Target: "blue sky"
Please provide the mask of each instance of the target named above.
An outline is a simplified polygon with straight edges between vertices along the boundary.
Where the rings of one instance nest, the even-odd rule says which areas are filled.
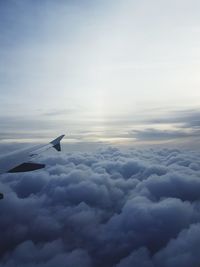
[[[196,140],[199,135],[199,117],[200,81],[199,77],[200,59],[200,22],[199,13],[200,3],[194,0],[190,1],[179,0],[171,1],[135,1],[131,0],[89,1],[13,1],[2,1],[0,3],[0,82],[1,104],[0,108],[1,136],[1,141],[21,141],[49,137],[65,132],[70,134],[69,141],[99,141],[115,143],[156,143],[181,140]]]

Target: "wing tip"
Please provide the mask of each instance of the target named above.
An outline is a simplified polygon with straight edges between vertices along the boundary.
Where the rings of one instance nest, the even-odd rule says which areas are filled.
[[[64,137],[66,135],[63,135],[65,134],[61,135],[49,143],[52,144],[54,148],[58,151],[61,151],[61,147],[60,142]]]

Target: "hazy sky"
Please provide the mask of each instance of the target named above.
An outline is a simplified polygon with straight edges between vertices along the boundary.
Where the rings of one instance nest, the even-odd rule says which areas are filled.
[[[40,1],[20,0],[0,0],[0,91],[1,103],[0,108],[1,140],[10,139],[25,139],[43,136],[53,136],[58,133],[70,133],[70,140],[105,141],[124,142],[137,140],[141,142],[155,142],[179,138],[199,136],[200,122],[199,118],[200,84],[200,18],[199,14],[200,2],[193,0],[141,0],[57,0]]]

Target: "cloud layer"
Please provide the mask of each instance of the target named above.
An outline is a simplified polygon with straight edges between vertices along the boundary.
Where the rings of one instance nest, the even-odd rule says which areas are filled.
[[[200,172],[199,154],[172,149],[148,150],[131,150],[124,152],[114,148],[109,148],[92,153],[74,153],[50,155],[46,155],[40,160],[48,165],[44,170],[25,174],[3,175],[0,182],[1,191],[5,193],[5,199],[0,202],[0,227],[1,231],[0,246],[0,266],[9,267],[19,266],[24,267],[52,267],[56,266],[85,267],[110,267],[114,266],[119,267],[178,267],[199,266],[200,258],[199,252],[200,240]]]

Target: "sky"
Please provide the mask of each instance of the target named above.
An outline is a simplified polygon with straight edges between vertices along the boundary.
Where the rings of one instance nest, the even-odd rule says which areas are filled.
[[[199,13],[200,3],[196,0],[143,1],[129,0],[97,0],[93,1],[85,0],[47,0],[42,1],[8,0],[0,0],[0,7],[0,122],[1,126],[0,139],[2,143],[14,141],[21,142],[36,141],[64,133],[68,135],[67,142],[106,142],[114,144],[134,144],[187,143],[194,146],[199,139],[200,127],[199,115],[200,83],[199,73],[200,63],[200,20]]]
[[[0,176],[0,193],[4,193],[4,198],[0,200],[0,267],[67,267],[199,267],[200,257],[200,149],[200,80],[199,76],[200,62],[200,2],[195,0],[44,0],[0,0],[0,155],[32,143],[49,141],[62,134],[67,134],[62,141],[62,152],[48,151],[38,157],[34,157],[34,162],[45,164],[45,168],[34,172],[20,173],[6,173]]]

